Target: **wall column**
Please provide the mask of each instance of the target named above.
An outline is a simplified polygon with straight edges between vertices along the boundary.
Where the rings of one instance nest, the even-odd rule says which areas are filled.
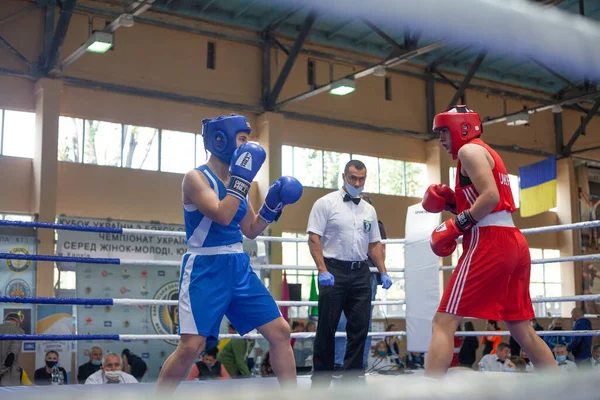
[[[58,130],[60,111],[60,99],[62,87],[62,81],[43,78],[36,82],[34,89],[36,104],[36,118],[34,144],[33,173],[34,177],[31,203],[33,213],[37,214],[39,222],[54,222],[56,217],[57,178],[58,172],[57,150],[58,142]],[[37,262],[36,283],[36,296],[54,297],[54,262]],[[38,242],[37,253],[51,255],[55,253],[54,246],[54,230],[48,229],[38,229],[37,234]]]
[[[578,188],[575,173],[574,164],[572,158],[557,159],[557,208],[558,224],[570,224],[578,221]],[[581,262],[565,262],[560,263],[561,271],[561,296],[570,296],[582,293],[582,273]],[[575,255],[579,253],[579,232],[575,230],[558,231],[558,245],[560,253],[560,257],[567,257]],[[561,314],[564,316],[570,316],[571,309],[576,306],[574,302],[563,302],[561,305]]]
[[[283,142],[284,119],[283,115],[270,112],[266,112],[257,118],[257,127],[254,128],[258,135],[258,143],[266,150],[267,156],[265,163],[259,172],[258,177],[259,198],[261,199],[261,204],[272,182],[280,177],[282,173],[282,154],[281,150]],[[268,242],[267,246],[267,254],[270,254],[270,264],[282,264],[282,247],[281,243]],[[281,299],[282,271],[271,271],[270,277],[271,287],[271,292],[275,299]],[[274,236],[282,236],[282,224],[278,222],[273,222],[265,232],[265,235]]]

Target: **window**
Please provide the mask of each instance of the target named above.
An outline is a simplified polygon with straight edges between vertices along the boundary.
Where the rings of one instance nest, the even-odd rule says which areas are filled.
[[[84,128],[84,120],[80,119],[60,116],[59,121],[58,154],[58,161],[65,161],[83,163],[83,158]]]
[[[284,145],[282,149],[282,174],[296,177],[305,186],[318,187],[332,189],[340,188],[343,182],[341,175],[346,164],[351,159],[361,160],[367,168],[367,179],[364,190],[368,193],[376,193],[403,196],[412,196],[421,197],[424,192],[427,179],[427,171],[426,164],[406,162],[397,160],[379,158],[365,155],[341,153]]]
[[[307,68],[307,82],[309,86],[314,87],[316,86],[315,65],[314,61],[309,59],[308,61]]]
[[[207,49],[207,68],[209,69],[213,69],[213,71],[216,67],[215,56],[216,58],[216,47],[214,42],[208,42]]]
[[[314,262],[309,250],[307,241],[301,242],[286,242],[282,243],[283,265],[306,266],[314,266]],[[291,269],[285,271],[288,284],[301,284],[301,300],[306,301],[310,299],[310,290],[313,271],[314,272],[316,281],[317,277],[316,265],[314,271]],[[291,318],[308,318],[309,307],[288,307],[288,316]],[[283,232],[281,237],[294,238],[301,238],[307,240],[307,234],[300,234],[287,232]]]
[[[34,152],[35,115],[35,113],[5,110],[3,118],[2,147],[2,154],[6,156],[11,156],[29,158],[33,158]]]
[[[378,286],[377,295],[377,299],[382,300],[401,300],[405,299],[405,285],[403,272],[389,272],[388,274],[392,280],[393,284],[389,290],[385,290]],[[386,244],[386,264],[387,268],[404,268],[404,244]],[[376,306],[373,310],[373,318],[405,317],[406,305],[387,305],[385,306]]]
[[[185,173],[194,168],[195,158],[198,150],[194,147],[198,144],[195,140],[196,135],[191,133],[163,130],[161,141],[161,170],[166,172]]]
[[[85,151],[83,157],[84,163],[90,164],[110,166],[121,166],[122,133],[123,133],[122,125],[103,121],[85,120]]]
[[[132,168],[148,170],[158,170],[159,151],[158,147],[159,137],[159,129],[142,127],[127,125],[124,126],[125,133],[123,147],[123,167],[128,168]]]
[[[390,101],[392,100],[392,94],[391,81],[391,77],[387,76],[384,79],[385,96],[385,100]]]
[[[29,215],[21,214],[0,214],[0,219],[4,220],[13,221],[32,222],[33,220],[33,216]]]
[[[532,299],[539,297],[562,297],[560,263],[551,263],[549,264],[533,264],[531,268],[530,291]],[[561,304],[557,302],[553,303],[534,303],[534,308],[536,316],[549,316],[547,315],[561,317]],[[535,260],[556,258],[560,257],[560,251],[555,249],[537,249],[531,248],[530,251],[532,261]]]
[[[196,167],[205,163],[208,159],[207,151],[205,150],[203,137],[199,134],[195,134],[196,150],[196,156],[194,164],[195,168]]]

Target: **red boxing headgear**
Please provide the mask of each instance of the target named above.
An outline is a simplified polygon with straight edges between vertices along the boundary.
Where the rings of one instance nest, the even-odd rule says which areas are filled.
[[[448,109],[443,112],[436,115],[433,121],[433,131],[438,131],[443,128],[447,128],[450,132],[452,141],[451,148],[451,154],[456,160],[458,152],[463,145],[469,142],[473,139],[480,136],[482,132],[482,126],[479,114],[469,109],[463,105],[458,105]]]

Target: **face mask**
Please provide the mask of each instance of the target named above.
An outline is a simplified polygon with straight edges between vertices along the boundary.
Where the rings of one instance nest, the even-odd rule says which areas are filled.
[[[564,356],[556,356],[556,360],[559,362],[565,362],[567,358],[567,357],[563,355]]]
[[[57,365],[57,361],[45,361],[47,367],[52,368]]]
[[[104,373],[108,380],[114,380],[112,381],[118,380],[121,375],[121,371],[117,370],[113,371],[105,371]]]
[[[364,187],[365,186],[362,186],[358,188],[356,188],[352,186],[347,182],[345,182],[345,188],[348,194],[353,197],[358,197],[359,194],[363,191]]]
[[[97,366],[101,366],[102,364],[102,360],[91,360],[92,365]]]
[[[380,350],[377,351],[378,356],[382,357],[386,355],[386,351]]]
[[[516,372],[516,368],[507,368],[503,371],[508,372]]]

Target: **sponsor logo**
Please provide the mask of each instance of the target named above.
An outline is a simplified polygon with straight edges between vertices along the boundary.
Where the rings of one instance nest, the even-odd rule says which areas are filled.
[[[150,311],[152,326],[157,334],[178,334],[179,320],[178,307],[176,306],[152,305]],[[159,289],[152,298],[156,300],[178,300],[178,293],[179,285],[177,281],[166,283]],[[165,342],[173,345],[177,345],[177,340],[165,340]]]

